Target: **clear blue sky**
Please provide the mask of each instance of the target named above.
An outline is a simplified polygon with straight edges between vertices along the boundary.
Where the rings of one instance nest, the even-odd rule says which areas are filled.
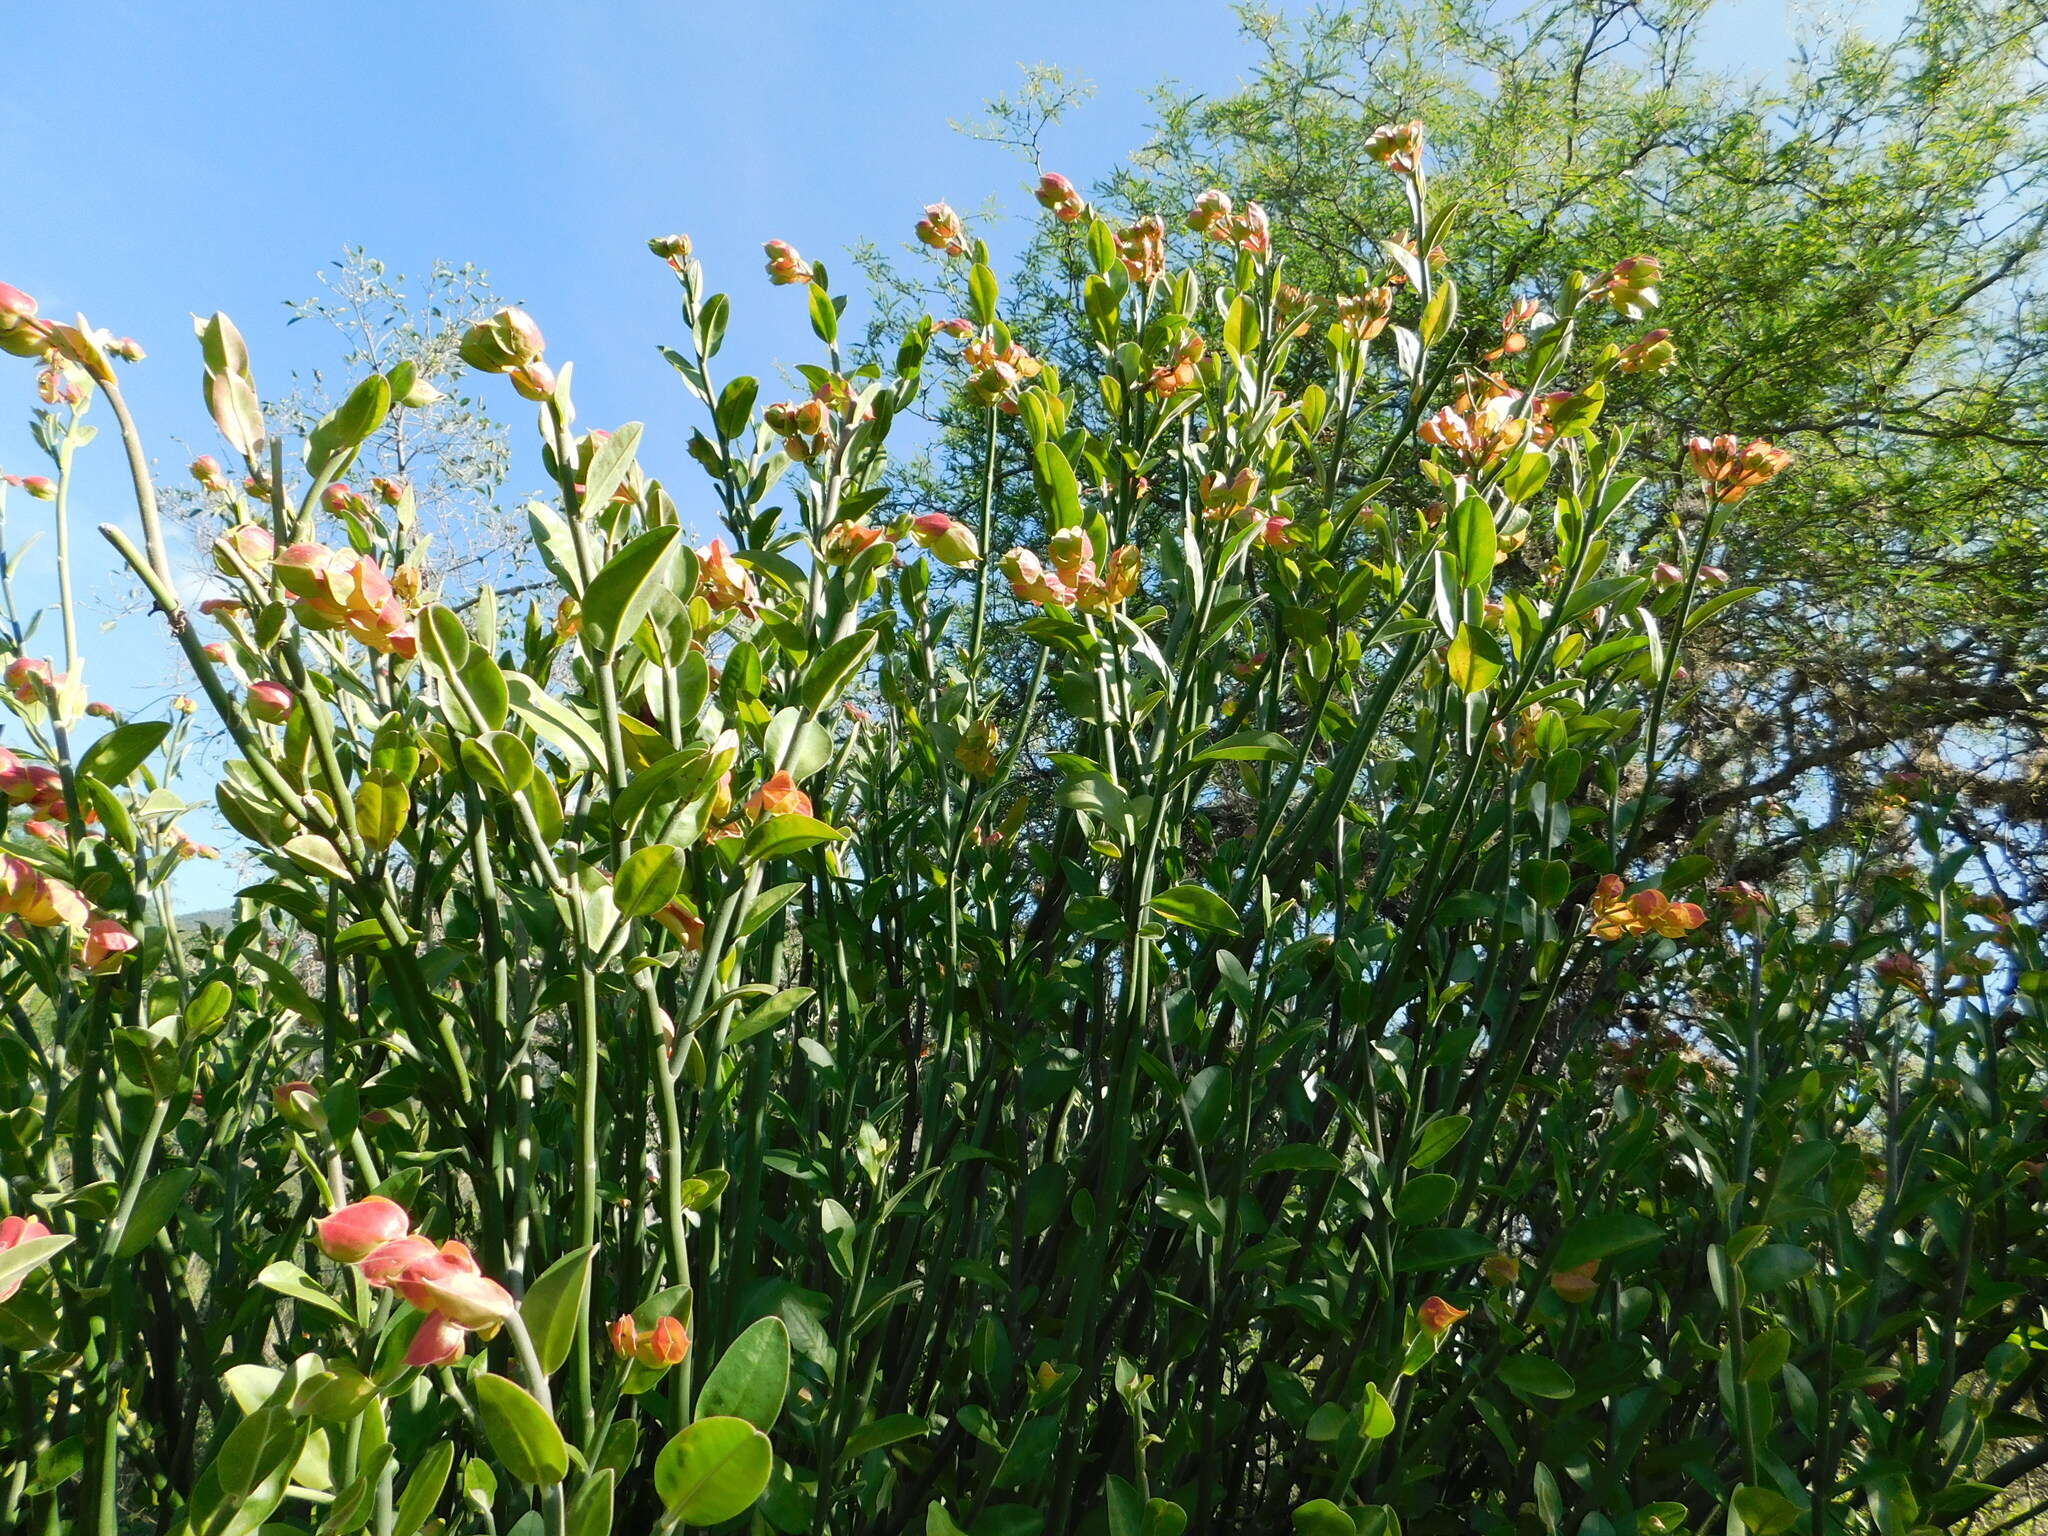
[[[903,0],[831,7],[632,0],[547,6],[473,0],[357,0],[346,7],[194,0],[12,7],[11,57],[80,76],[86,90],[39,89],[20,67],[0,102],[9,209],[0,241],[0,278],[37,296],[46,314],[84,313],[151,351],[124,383],[164,474],[216,446],[201,401],[189,314],[227,308],[246,332],[265,394],[286,392],[290,370],[320,363],[329,341],[303,325],[286,334],[283,301],[315,292],[317,271],[353,242],[409,273],[439,258],[477,263],[543,323],[552,360],[575,359],[578,408],[587,425],[648,420],[650,464],[677,476],[687,401],[654,344],[679,339],[673,285],[643,245],[650,233],[690,232],[716,283],[735,293],[730,366],[765,376],[810,348],[801,302],[760,279],[760,241],[777,236],[830,261],[856,240],[903,241],[923,204],[942,198],[971,210],[993,193],[1021,218],[1029,179],[1015,155],[948,129],[1019,80],[1018,65],[1048,61],[1097,85],[1097,96],[1048,135],[1046,163],[1086,185],[1143,142],[1151,117],[1144,93],[1166,79],[1202,92],[1228,92],[1254,59],[1229,7],[1211,0],[1042,0],[1012,7]],[[156,619],[137,613],[88,532],[81,595],[91,691],[125,709],[151,710],[182,685]],[[1787,56],[1796,12],[1779,0],[1736,0],[1713,18],[1706,54],[1717,67],[1769,72]],[[133,518],[112,428],[85,456],[75,504],[80,525]],[[32,365],[0,360],[0,470],[42,470],[24,427],[34,403]],[[226,869],[193,879],[185,899],[205,905],[233,889]],[[18,494],[9,499],[12,542],[38,526],[44,509]],[[47,543],[32,556],[24,595],[44,594]],[[508,398],[499,413],[525,433],[526,413]]]

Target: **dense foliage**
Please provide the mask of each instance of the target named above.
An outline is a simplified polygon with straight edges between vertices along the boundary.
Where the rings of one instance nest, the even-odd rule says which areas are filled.
[[[193,466],[223,525],[203,594],[175,570],[120,374],[140,350],[0,287],[0,347],[41,363],[47,500],[68,572],[70,465],[103,405],[131,456],[142,538],[101,530],[154,597],[235,751],[215,798],[266,866],[225,930],[182,933],[162,894],[186,840],[168,781],[184,722],[94,722],[67,600],[60,656],[10,659],[0,1124],[0,1519],[36,1531],[601,1533],[691,1527],[830,1533],[1811,1532],[2010,1528],[2044,1446],[2043,1043],[2036,930],[1969,884],[1937,791],[1899,779],[1882,814],[1919,837],[1925,866],[1816,860],[1799,900],[1769,897],[1690,848],[1648,864],[1692,643],[1747,621],[1721,569],[1788,457],[1766,442],[1700,436],[1674,473],[1613,422],[1671,365],[1655,259],[1619,251],[1461,336],[1457,225],[1429,197],[1419,123],[1375,131],[1370,156],[1403,210],[1361,268],[1297,288],[1263,209],[1205,189],[1184,220],[1106,221],[1057,175],[1042,184],[1091,360],[1063,373],[1011,328],[985,252],[941,204],[916,229],[962,275],[966,315],[911,323],[887,366],[848,362],[827,272],[771,241],[767,273],[819,335],[805,398],[776,403],[718,366],[728,310],[680,236],[652,242],[678,283],[687,338],[669,356],[708,416],[674,482],[649,477],[639,426],[578,431],[568,369],[519,310],[470,328],[461,357],[535,404],[555,498],[527,508],[534,555],[559,589],[513,613],[487,586],[451,607],[420,572],[412,487],[344,480],[366,441],[435,394],[408,358],[366,377],[288,453],[226,316],[199,325],[205,398],[237,467]],[[979,424],[983,477],[974,503],[903,516],[891,440],[924,401]],[[1027,465],[1037,525],[998,562],[990,545],[1006,464]]]
[[[1338,285],[1400,215],[1399,192],[1373,171],[1370,135],[1387,118],[1430,117],[1440,196],[1459,207],[1455,254],[1465,301],[1453,345],[1487,351],[1515,299],[1551,295],[1557,273],[1637,251],[1661,256],[1669,274],[1657,323],[1673,330],[1676,364],[1629,393],[1637,453],[1677,477],[1691,435],[1764,426],[1798,455],[1798,470],[1749,515],[1722,560],[1736,580],[1768,587],[1741,622],[1702,636],[1688,663],[1707,685],[1679,705],[1686,735],[1654,833],[1669,850],[1717,829],[1716,855],[1759,883],[1795,869],[1802,854],[1858,844],[1894,770],[1922,772],[1951,792],[1955,833],[1997,850],[2004,875],[2031,902],[2047,892],[2040,670],[2048,608],[2048,328],[2041,323],[2048,217],[2048,101],[2039,60],[2040,9],[2028,0],[1932,0],[1914,5],[1895,36],[1817,23],[1796,59],[1742,49],[1742,74],[1718,74],[1708,62],[1750,33],[1748,9],[1705,0],[1561,0],[1515,11],[1484,0],[1354,0],[1300,12],[1247,8],[1244,29],[1258,61],[1241,88],[1223,93],[1162,92],[1156,134],[1101,193],[1118,208],[1174,206],[1215,184],[1258,199],[1290,234],[1290,279],[1310,288]],[[1057,240],[1038,243],[1016,297],[1047,349],[1060,357],[1074,268]],[[1065,97],[1042,82],[1002,111],[997,135],[1030,149]],[[1652,521],[1666,511],[1654,489],[1635,504]],[[958,473],[973,476],[970,426]]]

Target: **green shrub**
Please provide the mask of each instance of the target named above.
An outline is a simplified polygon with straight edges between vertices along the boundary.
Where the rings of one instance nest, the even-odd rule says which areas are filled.
[[[827,271],[772,241],[769,277],[808,305],[823,357],[784,404],[717,367],[728,310],[680,238],[654,243],[678,281],[689,343],[668,355],[705,412],[686,489],[648,477],[639,426],[578,432],[566,368],[516,310],[472,330],[462,356],[536,404],[555,503],[528,509],[546,595],[436,594],[410,489],[344,481],[366,438],[426,396],[408,366],[366,380],[287,457],[227,318],[201,325],[206,400],[245,477],[194,466],[224,524],[204,616],[187,608],[107,341],[0,288],[5,350],[43,358],[59,533],[85,414],[104,398],[129,448],[144,538],[103,530],[160,607],[232,749],[215,801],[264,866],[224,931],[179,933],[163,891],[186,840],[167,781],[188,724],[122,721],[92,739],[68,600],[63,667],[17,658],[5,677],[28,747],[1,760],[9,821],[0,1233],[1,1462],[7,1523],[35,1531],[590,1533],[685,1528],[1035,1536],[1036,1532],[1902,1532],[1962,1525],[2040,1461],[2042,1046],[2034,930],[1963,886],[1937,804],[1899,793],[1927,839],[1923,871],[1817,868],[1799,893],[1720,888],[1704,857],[1641,867],[1686,635],[1743,618],[1709,561],[1786,458],[1767,444],[1699,439],[1682,484],[1649,479],[1603,411],[1684,341],[1643,330],[1659,268],[1640,256],[1463,321],[1411,124],[1374,139],[1413,216],[1341,296],[1296,292],[1259,209],[1205,193],[1179,235],[1154,218],[1119,229],[1049,177],[1098,371],[1064,378],[1008,331],[986,253],[940,205],[917,228],[965,276],[966,318],[913,325],[888,364],[849,360]],[[892,453],[924,413],[975,424],[986,452],[980,506],[911,515]],[[1045,519],[1032,549],[984,550],[999,483],[1030,481]]]

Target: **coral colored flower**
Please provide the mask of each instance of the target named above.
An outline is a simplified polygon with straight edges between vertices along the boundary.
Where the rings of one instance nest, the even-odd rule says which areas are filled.
[[[1037,554],[1023,547],[1016,547],[1002,557],[1001,568],[1014,594],[1019,600],[1041,606],[1064,608],[1070,606],[1074,594],[1056,575],[1047,569]]]
[[[1206,352],[1206,342],[1198,332],[1189,331],[1178,345],[1171,361],[1153,370],[1146,386],[1154,393],[1164,398],[1197,387],[1200,381],[1199,365]]]
[[[517,1308],[508,1290],[496,1281],[482,1274],[465,1244],[450,1241],[431,1257],[422,1257],[407,1265],[391,1285],[407,1302],[422,1311],[441,1314],[460,1327],[489,1333],[501,1325]]]
[[[1368,138],[1364,147],[1369,156],[1397,175],[1412,176],[1419,171],[1423,148],[1424,126],[1420,120],[1412,120],[1402,123],[1391,123],[1380,126]]]
[[[406,1366],[425,1368],[451,1364],[462,1357],[465,1349],[465,1329],[446,1315],[438,1312],[429,1312],[415,1334],[404,1358]]]
[[[886,540],[886,530],[870,526],[864,519],[841,521],[827,530],[821,543],[820,556],[830,565],[846,565],[877,543]]]
[[[1660,562],[1651,570],[1650,577],[1652,586],[1659,589],[1669,589],[1682,583],[1684,579],[1684,571],[1673,562]]]
[[[791,244],[781,240],[765,241],[766,270],[771,282],[778,286],[809,284],[813,279],[813,271]]]
[[[1449,1331],[1460,1320],[1469,1315],[1470,1310],[1457,1307],[1438,1296],[1431,1295],[1417,1308],[1417,1317],[1422,1326],[1432,1335],[1440,1337]]]
[[[35,703],[47,691],[53,688],[55,681],[50,663],[44,659],[17,657],[6,667],[4,674],[0,674],[6,688],[16,700],[25,703]]]
[[[17,914],[29,926],[51,928],[60,926],[73,930],[83,930],[92,919],[91,907],[77,890],[61,880],[37,875],[16,908]]]
[[[1591,1299],[1598,1289],[1599,1261],[1590,1261],[1581,1265],[1558,1271],[1552,1275],[1550,1282],[1553,1291],[1566,1303],[1579,1304]]]
[[[120,922],[110,919],[100,919],[87,923],[81,961],[86,969],[96,974],[104,973],[118,968],[128,954],[139,947],[140,940]]]
[[[1690,440],[1688,447],[1693,470],[1710,488],[1716,500],[1731,504],[1740,501],[1751,490],[1766,484],[1790,465],[1793,455],[1760,438],[1743,445],[1730,433],[1710,439],[1701,435]]]
[[[923,218],[918,221],[915,232],[919,241],[927,246],[949,255],[964,255],[967,248],[964,226],[958,214],[947,204],[940,202],[927,206]]]
[[[1495,1253],[1481,1262],[1481,1274],[1490,1284],[1503,1287],[1513,1284],[1519,1279],[1521,1267],[1519,1259],[1512,1255],[1504,1253]]]
[[[1623,373],[1643,373],[1658,375],[1666,372],[1677,362],[1677,350],[1670,338],[1670,330],[1660,328],[1649,333],[1622,349],[1616,364]]]
[[[748,816],[756,819],[787,814],[813,815],[812,801],[798,786],[788,770],[779,770],[749,797],[746,807]]]
[[[1117,253],[1131,281],[1148,285],[1163,277],[1165,270],[1165,228],[1163,220],[1152,214],[1117,233],[1115,239]]]
[[[713,539],[709,545],[696,551],[700,570],[700,592],[714,612],[735,609],[750,611],[758,595],[752,575],[726,547],[721,539]]]
[[[338,1262],[359,1263],[386,1245],[405,1237],[411,1224],[406,1211],[395,1202],[380,1196],[373,1195],[337,1209],[317,1224],[317,1241],[323,1253]]]
[[[414,1263],[439,1253],[439,1249],[429,1238],[416,1234],[404,1234],[381,1244],[359,1262],[360,1271],[368,1285],[381,1288],[390,1286]]]
[[[1214,471],[1204,477],[1198,489],[1204,517],[1225,518],[1249,511],[1259,495],[1262,485],[1261,475],[1249,468],[1244,468],[1227,478],[1219,471]]]
[[[1058,173],[1045,173],[1033,195],[1035,199],[1061,223],[1074,223],[1086,214],[1087,207],[1086,201],[1067,177]]]
[[[1231,199],[1222,189],[1210,188],[1198,193],[1186,220],[1187,227],[1192,231],[1212,240],[1227,241],[1230,237],[1230,224],[1235,210]]]
[[[654,914],[654,919],[679,940],[687,951],[694,952],[701,950],[706,925],[699,914],[679,900],[673,900]]]
[[[1639,319],[1660,304],[1661,263],[1657,257],[1645,255],[1627,258],[1616,265],[1593,293],[1603,298],[1622,316],[1629,319]]]
[[[680,1363],[687,1355],[691,1340],[680,1320],[671,1316],[661,1317],[649,1330],[641,1331],[629,1314],[615,1320],[609,1331],[613,1349],[619,1357],[633,1359],[650,1368],[663,1369]]]
[[[271,723],[282,723],[290,717],[296,705],[296,693],[285,684],[266,680],[252,684],[247,692],[246,707],[249,714],[259,720]]]
[[[1391,286],[1379,286],[1359,294],[1339,296],[1337,300],[1338,321],[1349,338],[1355,341],[1369,341],[1379,335],[1391,320],[1395,293]]]
[[[980,559],[979,545],[973,531],[960,521],[942,513],[929,513],[913,519],[911,526],[913,540],[946,566],[957,568],[972,565]]]
[[[28,1242],[53,1235],[51,1229],[40,1220],[33,1217],[9,1216],[0,1220],[0,1254],[12,1250]],[[26,1278],[26,1274],[18,1274],[0,1283],[0,1303],[6,1302],[17,1293]]]

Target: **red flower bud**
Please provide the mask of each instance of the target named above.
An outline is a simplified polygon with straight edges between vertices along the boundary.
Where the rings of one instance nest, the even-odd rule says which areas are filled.
[[[340,1263],[359,1263],[386,1245],[405,1237],[411,1223],[406,1211],[395,1202],[383,1197],[373,1195],[336,1210],[317,1224],[317,1242],[324,1254]]]

